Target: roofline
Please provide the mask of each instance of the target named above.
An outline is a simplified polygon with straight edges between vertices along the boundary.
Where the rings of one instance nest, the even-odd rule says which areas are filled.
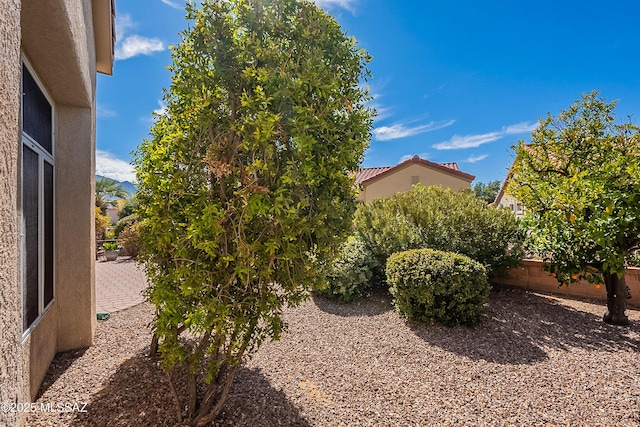
[[[96,65],[97,72],[109,75],[113,74],[114,53],[115,33],[114,29],[115,9],[115,0],[92,0],[92,9],[95,45]]]
[[[361,184],[368,184],[378,180],[399,170],[409,166],[412,164],[419,164],[462,179],[471,183],[475,178],[475,176],[470,174],[441,165],[437,163],[422,159],[417,156],[413,156],[412,158],[402,162],[381,173],[361,182]]]

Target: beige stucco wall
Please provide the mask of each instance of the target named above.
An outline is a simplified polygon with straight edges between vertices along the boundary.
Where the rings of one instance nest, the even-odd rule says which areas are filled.
[[[521,217],[524,213],[524,208],[518,200],[511,196],[507,194],[503,194],[497,205],[505,207],[511,210],[515,215]]]
[[[426,186],[436,185],[456,191],[466,188],[470,188],[471,183],[457,176],[419,164],[413,163],[407,166],[366,184],[359,194],[358,199],[367,203],[376,198],[383,197],[388,197],[399,192],[408,191],[415,184],[412,177],[417,176],[419,182]]]
[[[29,391],[30,398],[34,398],[48,366],[56,352],[92,345],[96,322],[95,315],[93,208],[93,188],[95,156],[95,58],[90,1],[57,0],[26,2],[22,12],[23,50],[49,94],[54,99],[55,147],[55,290],[54,305],[39,322],[23,345],[23,352],[28,359]]]
[[[0,402],[18,402],[24,395],[26,387],[23,377],[21,335],[21,307],[19,273],[19,230],[20,224],[17,210],[18,194],[19,115],[20,76],[19,72],[20,56],[20,0],[0,0],[0,219],[0,297]],[[0,425],[7,426],[19,425],[21,422],[15,414],[0,411]]]

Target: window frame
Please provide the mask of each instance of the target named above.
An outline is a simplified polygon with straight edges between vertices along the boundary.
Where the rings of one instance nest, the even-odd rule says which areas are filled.
[[[20,269],[22,336],[25,340],[36,327],[55,301],[56,297],[55,272],[56,268],[56,253],[55,249],[56,233],[55,219],[56,205],[55,199],[56,189],[56,177],[55,154],[56,150],[55,115],[55,103],[42,83],[33,67],[24,54],[21,56],[20,79],[20,115],[19,119],[20,131],[20,173],[19,178],[20,210],[21,214],[20,223],[21,236],[20,243]],[[38,315],[29,325],[25,325],[27,297],[26,271],[27,245],[25,237],[25,223],[23,211],[23,187],[25,180],[24,156],[23,154],[25,147],[35,152],[38,156],[38,205],[37,209],[38,217]],[[29,73],[31,77],[51,108],[51,154],[24,130],[24,99],[23,74],[25,70]],[[45,230],[46,225],[45,208],[45,162],[51,166],[52,180],[51,187],[51,212],[52,217],[51,244],[51,273],[52,284],[51,300],[45,304],[46,241]]]

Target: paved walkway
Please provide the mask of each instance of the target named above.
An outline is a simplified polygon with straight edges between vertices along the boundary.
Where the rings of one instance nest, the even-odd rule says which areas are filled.
[[[146,277],[142,268],[138,265],[136,261],[123,258],[119,258],[115,261],[96,261],[95,272],[96,276],[95,280],[96,286],[96,312],[113,312],[125,309],[141,303],[145,300],[141,293],[147,286]]]

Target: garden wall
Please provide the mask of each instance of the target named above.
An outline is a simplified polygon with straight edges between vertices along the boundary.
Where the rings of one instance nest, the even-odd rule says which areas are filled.
[[[492,278],[491,282],[498,284],[519,287],[533,291],[550,292],[562,295],[600,300],[606,302],[606,290],[604,284],[597,288],[593,285],[583,281],[579,283],[570,284],[566,287],[558,287],[558,281],[543,269],[543,262],[535,260],[522,260],[520,266],[510,269],[506,277],[496,278]],[[627,303],[632,306],[640,307],[640,268],[629,268],[625,277],[627,285],[630,289],[632,298]]]

